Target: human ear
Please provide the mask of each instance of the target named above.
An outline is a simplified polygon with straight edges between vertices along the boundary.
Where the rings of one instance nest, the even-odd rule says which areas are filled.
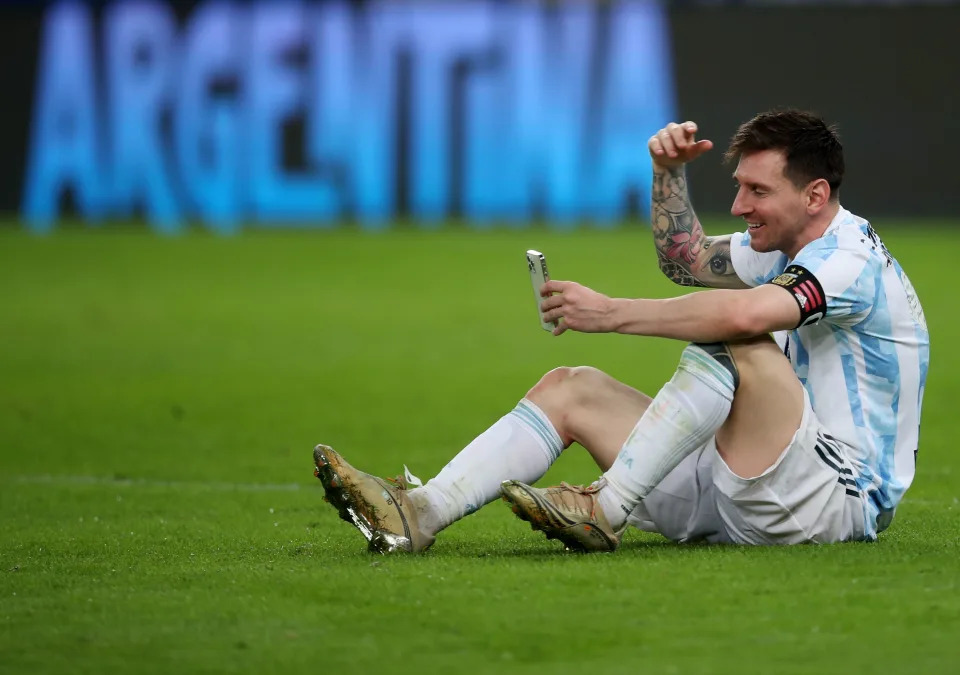
[[[814,214],[824,207],[830,199],[831,191],[829,184],[826,180],[821,178],[815,180],[808,184],[806,191],[806,208],[809,213]]]

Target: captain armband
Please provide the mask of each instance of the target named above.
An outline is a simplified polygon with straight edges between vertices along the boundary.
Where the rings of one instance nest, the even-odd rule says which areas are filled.
[[[790,265],[779,275],[767,283],[780,286],[790,292],[799,306],[801,316],[797,327],[816,323],[825,317],[827,307],[826,296],[820,283],[812,273],[800,265]]]

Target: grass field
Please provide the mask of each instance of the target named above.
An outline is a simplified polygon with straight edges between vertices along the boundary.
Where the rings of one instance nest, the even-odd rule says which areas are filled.
[[[879,233],[910,274],[926,309],[933,342],[933,366],[928,380],[917,479],[880,543],[776,549],[674,545],[655,535],[631,532],[615,555],[566,555],[497,502],[448,529],[424,556],[384,558],[369,555],[359,534],[337,519],[312,474],[311,450],[316,442],[330,443],[365,470],[393,476],[406,464],[424,479],[515,403],[543,372],[557,365],[590,364],[651,393],[670,376],[683,345],[656,339],[568,334],[555,339],[538,329],[521,252],[535,246],[547,252],[555,278],[573,278],[611,294],[663,297],[677,292],[658,272],[648,230],[640,227],[611,231],[388,232],[252,232],[226,239],[200,233],[162,239],[135,228],[66,229],[41,239],[13,227],[0,227],[0,673],[418,672],[529,673],[956,672],[960,623],[960,460],[955,440],[960,364],[950,355],[960,329],[954,315],[956,289],[948,281],[960,240],[960,223],[907,224],[878,222]],[[585,452],[573,446],[542,481],[591,481],[597,476]]]

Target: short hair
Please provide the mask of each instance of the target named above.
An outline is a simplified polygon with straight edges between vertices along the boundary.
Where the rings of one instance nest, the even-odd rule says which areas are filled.
[[[758,114],[752,119],[742,124],[732,138],[724,157],[727,162],[737,161],[742,155],[764,150],[779,150],[784,153],[786,161],[784,174],[799,190],[815,179],[825,179],[831,188],[831,199],[837,199],[845,168],[842,146],[835,125],[828,126],[821,117],[813,113],[794,109],[776,109]]]

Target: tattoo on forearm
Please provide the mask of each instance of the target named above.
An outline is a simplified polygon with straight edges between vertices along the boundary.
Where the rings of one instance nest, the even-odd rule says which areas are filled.
[[[685,172],[683,167],[655,171],[653,182],[651,224],[662,272],[675,283],[687,286],[704,286],[691,272],[691,266],[696,260],[704,243],[705,237],[701,226],[693,211],[688,195]]]
[[[729,237],[706,237],[694,212],[688,194],[684,167],[654,171],[651,223],[661,271],[675,283],[685,286],[706,286],[735,287],[741,284],[736,276],[732,263]]]
[[[672,281],[677,284],[682,286],[703,287],[707,285],[700,281],[685,267],[677,261],[669,259],[663,251],[658,248],[659,265],[662,272]]]

